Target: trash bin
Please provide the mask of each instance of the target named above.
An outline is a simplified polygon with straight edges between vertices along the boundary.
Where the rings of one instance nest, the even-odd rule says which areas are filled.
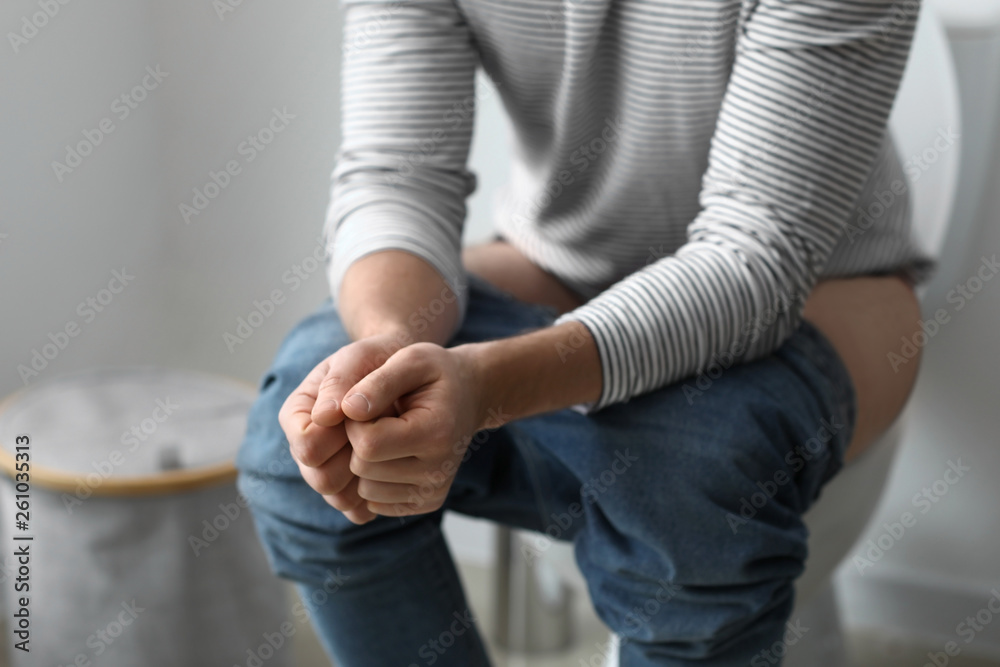
[[[17,392],[0,405],[0,468],[6,473],[0,486],[0,577],[12,666],[99,665],[109,667],[291,665],[289,641],[282,629],[291,626],[285,586],[271,573],[256,538],[245,499],[237,493],[233,461],[244,432],[246,415],[254,396],[253,388],[233,381],[192,372],[143,368],[92,371],[64,377]],[[16,648],[26,636],[30,653]]]

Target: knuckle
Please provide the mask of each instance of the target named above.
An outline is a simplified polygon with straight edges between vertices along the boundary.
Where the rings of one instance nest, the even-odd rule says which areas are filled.
[[[321,433],[316,432],[308,434],[303,434],[296,438],[290,443],[293,456],[301,463],[306,466],[313,468],[317,467],[326,462],[330,455],[332,443],[321,438]]]
[[[340,375],[342,381],[347,382],[349,387],[355,383],[374,369],[373,358],[379,351],[370,339],[361,339],[346,346],[337,351],[331,359],[330,372]]]
[[[443,348],[432,343],[421,342],[413,345],[407,348],[408,353],[407,362],[416,366],[421,369],[426,369],[432,367],[437,356]]]
[[[305,466],[312,468],[317,466],[322,462],[319,448],[316,444],[302,438],[299,442],[292,443],[291,448],[292,453],[296,460]]]
[[[397,351],[395,356],[402,361],[408,361],[414,358],[419,358],[421,350],[425,349],[426,343],[422,342],[415,342]]]
[[[375,493],[375,484],[368,480],[360,478],[357,489],[357,494],[361,499],[372,500],[372,497]]]
[[[352,456],[350,460],[349,467],[349,471],[360,478],[369,477],[372,467],[370,463],[359,456]]]
[[[424,358],[428,355],[433,354],[441,347],[437,345],[423,340],[412,344],[406,348],[407,352],[411,355],[417,358]]]
[[[319,393],[324,393],[337,390],[337,389],[351,386],[353,383],[350,378],[342,374],[328,373],[319,384]]]
[[[380,395],[386,393],[391,389],[393,374],[389,369],[383,369],[382,371],[373,373],[367,377],[367,381],[366,384],[370,383],[375,391],[376,394]]]
[[[306,480],[309,485],[319,493],[328,495],[338,493],[342,491],[345,485],[343,475],[336,471],[309,469],[309,476]]]
[[[375,462],[378,455],[379,445],[377,438],[371,435],[366,435],[351,443],[355,452],[362,461],[371,462]]]

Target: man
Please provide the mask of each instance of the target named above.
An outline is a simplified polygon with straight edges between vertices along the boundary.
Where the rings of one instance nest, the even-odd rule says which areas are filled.
[[[885,129],[920,7],[916,0],[589,0],[512,3],[491,0],[345,1],[343,131],[326,230],[334,248],[329,274],[332,299],[294,329],[265,377],[238,464],[263,542],[276,572],[298,582],[322,641],[338,665],[487,665],[487,660],[439,526],[445,508],[571,539],[597,613],[623,639],[620,665],[743,665],[782,637],[807,551],[803,514],[836,471],[876,439],[898,415],[913,385],[917,361],[892,368],[886,356],[919,326],[913,284],[926,278],[932,263],[911,242],[904,176]],[[514,165],[508,194],[496,209],[497,241],[460,251],[465,198],[476,186],[466,164],[473,114],[475,68],[481,65],[496,83],[513,128]],[[743,502],[772,480],[774,493],[753,513],[741,512]],[[637,616],[648,600],[658,600],[656,613]]]

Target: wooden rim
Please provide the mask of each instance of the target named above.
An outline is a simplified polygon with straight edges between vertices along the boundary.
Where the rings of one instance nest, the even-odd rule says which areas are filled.
[[[145,496],[169,494],[213,486],[233,481],[237,475],[237,470],[231,461],[193,469],[171,470],[151,475],[124,477],[103,477],[95,471],[77,473],[73,474],[32,463],[30,467],[30,483],[54,491],[75,494],[82,488],[91,492],[86,496]],[[14,456],[5,450],[0,450],[0,470],[11,479],[15,479],[16,469]],[[91,485],[91,480],[95,475],[98,481]]]
[[[71,473],[31,462],[30,469],[30,484],[59,492],[75,494],[82,488],[90,492],[80,500],[93,496],[150,496],[184,492],[218,485],[234,481],[238,473],[233,461],[227,461],[197,468],[163,471],[155,474],[125,477],[104,477],[95,471],[87,471]],[[0,472],[15,481],[17,472],[14,455],[0,446]],[[253,384],[232,378],[183,369],[158,369],[170,372],[184,372],[247,387],[254,393],[257,389]],[[0,417],[20,395],[27,393],[27,389],[21,389],[0,400]],[[122,368],[118,370],[149,370],[144,368]],[[94,484],[90,483],[95,475],[99,480]],[[102,371],[116,369],[92,369]]]

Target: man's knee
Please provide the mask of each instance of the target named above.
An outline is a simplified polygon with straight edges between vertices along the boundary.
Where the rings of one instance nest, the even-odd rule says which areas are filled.
[[[418,552],[424,544],[440,539],[440,513],[400,518],[381,517],[362,525],[353,524],[342,513],[331,506],[302,480],[297,471],[292,475],[269,476],[265,473],[241,471],[237,480],[240,493],[246,497],[260,539],[272,570],[279,576],[297,581],[319,585],[330,571],[343,573],[358,584],[382,577],[400,565],[400,561]]]
[[[806,532],[801,516],[804,506],[802,481],[794,459],[786,455],[808,431],[789,421],[789,411],[773,398],[754,398],[748,391],[738,400],[724,400],[726,391],[719,391],[717,406],[713,397],[706,409],[672,408],[663,400],[646,408],[662,408],[669,422],[638,418],[631,423],[648,424],[648,432],[638,439],[622,431],[608,441],[629,443],[628,452],[635,461],[616,481],[592,497],[600,520],[588,521],[588,533],[577,550],[595,572],[642,571],[650,586],[657,582],[690,587],[754,586],[790,580],[800,573],[806,556]]]
[[[716,536],[732,539],[741,533],[740,527],[755,521],[785,525],[807,510],[822,484],[836,471],[843,424],[814,393],[807,391],[793,370],[780,360],[773,357],[729,370],[694,406],[688,404],[681,387],[675,385],[651,395],[641,417],[622,415],[628,425],[616,440],[635,442],[635,438],[625,437],[635,423],[648,424],[644,437],[654,445],[632,448],[643,460],[636,468],[645,479],[634,476],[629,482],[654,488],[666,513],[692,512],[684,521],[705,520],[708,513],[722,514],[724,530]]]

